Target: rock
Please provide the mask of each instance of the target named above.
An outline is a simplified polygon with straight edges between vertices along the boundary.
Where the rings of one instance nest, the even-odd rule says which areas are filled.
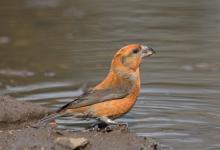
[[[55,144],[54,143],[54,148],[55,150],[59,150],[63,148],[67,149],[74,150],[81,147],[84,147],[89,143],[87,139],[83,138],[79,138],[63,137],[60,137],[56,138],[54,142]]]
[[[45,72],[44,75],[44,76],[48,77],[52,77],[56,76],[56,73],[51,71],[47,71],[49,72]]]
[[[20,102],[13,98],[9,96],[4,96],[0,97],[0,123],[18,123],[25,122],[36,119],[39,119],[45,115],[45,114],[50,113],[50,111],[49,109],[36,104],[31,103],[27,102]]]
[[[7,44],[11,42],[11,41],[10,37],[6,36],[1,36],[0,39],[0,44]]]

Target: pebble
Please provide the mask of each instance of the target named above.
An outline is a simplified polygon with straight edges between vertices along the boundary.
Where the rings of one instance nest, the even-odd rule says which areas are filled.
[[[45,71],[44,76],[48,77],[52,77],[56,76],[56,73],[54,72],[46,72]]]
[[[0,44],[7,44],[11,41],[9,37],[5,36],[1,36],[0,39]]]
[[[59,150],[62,147],[64,147],[68,149],[75,150],[73,149],[78,149],[78,148],[86,146],[88,144],[88,140],[84,138],[79,138],[63,137],[59,137],[57,138],[56,138],[54,142],[55,144],[54,143],[54,148],[55,150]]]

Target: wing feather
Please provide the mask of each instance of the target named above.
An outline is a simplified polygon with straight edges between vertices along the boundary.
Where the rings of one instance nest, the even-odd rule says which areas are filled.
[[[71,102],[65,105],[56,112],[60,112],[69,108],[74,109],[81,107],[87,106],[99,103],[110,100],[115,100],[120,99],[125,97],[130,94],[131,88],[132,87],[128,87],[124,88],[114,88],[110,89],[94,90],[90,90],[88,91],[82,95],[76,98]]]

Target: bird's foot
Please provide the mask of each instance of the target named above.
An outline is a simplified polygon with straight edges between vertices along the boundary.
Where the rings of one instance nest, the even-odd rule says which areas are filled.
[[[98,117],[98,122],[95,123],[90,126],[85,130],[88,131],[93,131],[106,132],[110,132],[114,130],[126,130],[127,132],[128,128],[128,124],[125,122],[117,122],[106,117],[100,117],[99,119]]]
[[[102,122],[96,122],[94,123],[87,128],[86,127],[86,131],[101,131],[108,126],[108,125]]]
[[[124,131],[128,131],[128,124],[125,122],[119,122],[115,124],[110,124],[105,127],[105,131],[108,132],[110,132],[116,130]]]
[[[126,122],[118,122],[117,126],[118,125],[120,127],[128,128],[128,123]]]
[[[90,126],[90,127],[85,130],[85,131],[89,131],[92,132],[90,131],[105,132],[109,132],[119,130],[124,131],[128,131],[128,124],[123,122],[122,122],[115,124],[108,124],[101,122],[93,124]]]
[[[119,130],[124,129],[128,130],[128,124],[125,122],[117,122],[113,120],[109,119],[111,118],[105,117],[101,117],[98,119],[106,125],[105,128],[106,131]]]

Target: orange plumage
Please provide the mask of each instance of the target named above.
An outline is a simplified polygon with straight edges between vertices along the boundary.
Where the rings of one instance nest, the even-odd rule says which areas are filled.
[[[63,115],[71,115],[76,117],[89,118],[97,118],[101,121],[107,124],[118,124],[112,120],[121,116],[128,112],[132,108],[136,101],[140,91],[140,76],[139,67],[143,58],[144,57],[152,55],[154,52],[152,48],[138,44],[131,44],[122,48],[115,54],[111,64],[110,70],[107,76],[104,80],[81,96],[80,96],[61,108],[55,113],[44,118],[43,117],[43,121],[47,121]]]

